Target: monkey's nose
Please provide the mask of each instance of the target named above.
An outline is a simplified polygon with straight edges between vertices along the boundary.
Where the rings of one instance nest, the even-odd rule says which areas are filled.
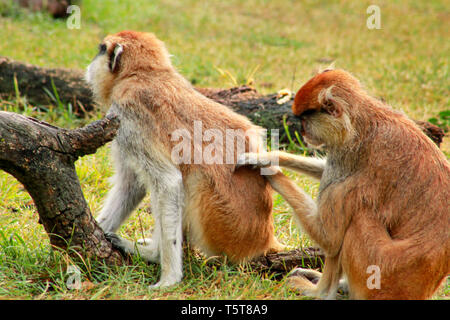
[[[304,123],[306,119],[304,115],[305,114],[301,114],[299,115],[294,115],[294,116],[297,121],[299,127],[303,130],[304,124]]]

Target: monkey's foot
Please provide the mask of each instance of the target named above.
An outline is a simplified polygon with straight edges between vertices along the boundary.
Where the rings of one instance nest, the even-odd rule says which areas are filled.
[[[116,234],[112,232],[105,232],[105,236],[108,241],[112,243],[113,247],[117,249],[122,250],[121,241],[122,239]]]
[[[182,276],[180,275],[181,276],[174,275],[176,276],[170,276],[163,278],[165,279],[160,279],[160,281],[153,285],[150,285],[149,288],[150,290],[154,290],[167,288],[177,284],[177,283],[181,282]]]
[[[348,281],[345,279],[341,279],[339,282],[338,291],[338,295],[346,297],[345,296],[349,297],[348,296],[349,294],[349,290]]]
[[[112,243],[113,247],[125,254],[133,254],[134,252],[134,246],[132,246],[130,241],[122,238],[116,234],[112,232],[105,232],[105,235],[106,239]]]
[[[317,271],[312,269],[302,268],[296,268],[290,273],[289,277],[303,277],[305,278],[314,284],[317,284],[320,279],[322,275],[321,273]]]
[[[316,270],[303,268],[297,268],[292,271],[288,277],[288,284],[299,292],[304,295],[322,299],[333,300],[337,297],[341,299],[346,296],[347,296],[349,291],[347,281],[342,278],[339,282],[338,288],[334,290],[323,292],[317,291],[317,284],[321,278],[322,274]]]
[[[291,276],[287,278],[287,286],[291,288],[300,294],[304,296],[306,296],[316,298],[315,291],[315,285],[303,276]]]
[[[287,247],[281,243],[280,243],[276,237],[273,237],[272,243],[270,244],[269,248],[265,254],[270,253],[276,253],[280,252],[285,251]]]

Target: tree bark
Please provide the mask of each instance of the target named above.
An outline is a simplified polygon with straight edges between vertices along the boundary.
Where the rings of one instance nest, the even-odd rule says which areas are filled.
[[[35,119],[8,112],[0,112],[0,168],[11,174],[22,183],[31,196],[37,208],[39,219],[49,236],[51,244],[62,249],[75,248],[85,256],[103,259],[108,263],[121,263],[125,261],[119,251],[113,248],[110,242],[106,239],[102,230],[93,218],[84,197],[75,169],[74,163],[78,157],[93,153],[101,146],[113,139],[119,126],[119,120],[111,116],[92,123],[85,127],[74,130],[61,129]]]
[[[322,270],[325,259],[325,255],[319,248],[311,247],[306,247],[308,248],[297,249],[289,251],[276,253],[272,253],[256,258],[249,263],[252,269],[262,273],[275,273],[282,276],[294,269],[299,267],[304,268],[309,268]]]
[[[56,104],[55,89],[60,101],[67,103],[71,103],[73,110],[76,114],[80,115],[95,108],[95,104],[90,89],[84,80],[84,76],[83,71],[58,68],[54,69],[48,68],[43,68],[29,64],[21,63],[5,57],[0,57],[0,98],[6,99],[14,97],[18,94],[25,96],[30,103],[36,105],[43,105]],[[17,81],[17,89],[14,82]],[[49,93],[54,96],[52,98]]]
[[[17,78],[18,89],[21,95],[26,96],[31,103],[37,105],[46,105],[55,103],[46,91],[54,95],[55,87],[61,101],[65,103],[71,103],[74,112],[79,115],[96,108],[90,89],[84,80],[82,71],[67,69],[53,69],[43,68],[15,61],[5,57],[0,57],[0,98],[15,96],[16,90],[14,83]],[[244,86],[225,90],[197,88],[199,92],[216,101],[231,107],[236,112],[246,116],[256,124],[269,130],[278,129],[281,143],[290,143],[284,127],[287,126],[291,138],[295,140],[295,131],[300,132],[299,123],[292,114],[291,109],[293,98],[279,105],[276,93],[264,96],[249,87]],[[444,136],[444,130],[430,123],[415,120],[418,126],[439,146]]]
[[[54,18],[63,18],[68,16],[67,11],[68,7],[75,2],[79,4],[80,0],[77,1],[69,0],[20,0],[18,2],[20,6],[27,8],[34,11],[41,11],[45,10],[49,12]]]

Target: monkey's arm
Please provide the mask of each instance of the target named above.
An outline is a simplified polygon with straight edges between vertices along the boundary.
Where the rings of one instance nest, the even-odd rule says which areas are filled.
[[[333,212],[323,205],[318,208],[316,202],[290,179],[280,172],[275,174],[266,176],[271,185],[293,208],[297,221],[302,228],[329,256],[334,256],[339,252],[350,218],[338,215],[339,213]]]
[[[138,182],[138,178],[136,174],[126,163],[115,142],[112,143],[112,152],[113,156],[116,160],[116,172],[112,178],[113,186],[111,190],[109,191],[103,207],[96,219],[102,229],[106,232],[116,232],[120,226],[128,217],[131,213],[146,195],[146,188]]]
[[[260,153],[246,153],[241,155],[238,159],[237,166],[250,165],[258,167],[265,167],[273,165],[277,165],[306,174],[316,179],[320,180],[325,168],[326,161],[327,160],[313,157],[307,157],[290,154],[285,152],[273,151],[274,152]]]

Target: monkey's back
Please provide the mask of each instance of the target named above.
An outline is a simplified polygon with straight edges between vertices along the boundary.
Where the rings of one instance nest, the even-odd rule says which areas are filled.
[[[163,81],[151,82],[146,79],[123,81],[120,92],[116,87],[117,96],[121,97],[121,108],[126,109],[128,114],[135,114],[134,120],[136,129],[142,136],[138,138],[125,139],[129,145],[136,144],[135,139],[145,149],[145,153],[161,157],[160,164],[169,161],[173,163],[173,151],[180,142],[174,133],[183,133],[190,149],[190,156],[177,165],[182,174],[185,191],[185,202],[183,225],[189,239],[204,252],[210,255],[226,254],[232,261],[242,261],[283,247],[273,238],[272,200],[272,188],[258,170],[243,168],[234,171],[238,153],[234,152],[231,161],[227,161],[226,154],[231,150],[236,151],[234,145],[226,145],[227,129],[241,137],[248,129],[254,132],[245,141],[245,149],[241,152],[247,152],[253,148],[259,152],[262,148],[261,128],[252,124],[247,118],[234,112],[229,108],[213,101],[194,90],[188,82],[175,74],[167,74]],[[197,150],[205,150],[212,142],[197,137],[196,125],[202,135],[211,130],[222,134],[224,145],[221,163],[206,164],[203,158],[198,163],[195,157]],[[130,86],[134,88],[133,95],[127,98]]]
[[[244,167],[235,170],[235,154],[233,164],[185,164],[180,166],[185,175],[186,198],[185,217],[187,228],[194,243],[202,247],[203,251],[212,255],[225,254],[234,262],[242,261],[263,254],[268,251],[280,249],[280,245],[274,239],[273,232],[272,201],[272,190],[267,180],[261,175],[259,171]],[[204,130],[220,128],[218,130],[231,129],[244,131],[248,129],[260,130],[260,128],[252,125],[248,119],[236,114],[226,107],[215,103],[208,99],[202,101],[212,109],[206,108],[201,116]],[[254,136],[255,141],[251,142],[257,145],[262,143],[261,137]],[[246,152],[251,147],[246,143]],[[227,146],[224,150],[230,150]]]

